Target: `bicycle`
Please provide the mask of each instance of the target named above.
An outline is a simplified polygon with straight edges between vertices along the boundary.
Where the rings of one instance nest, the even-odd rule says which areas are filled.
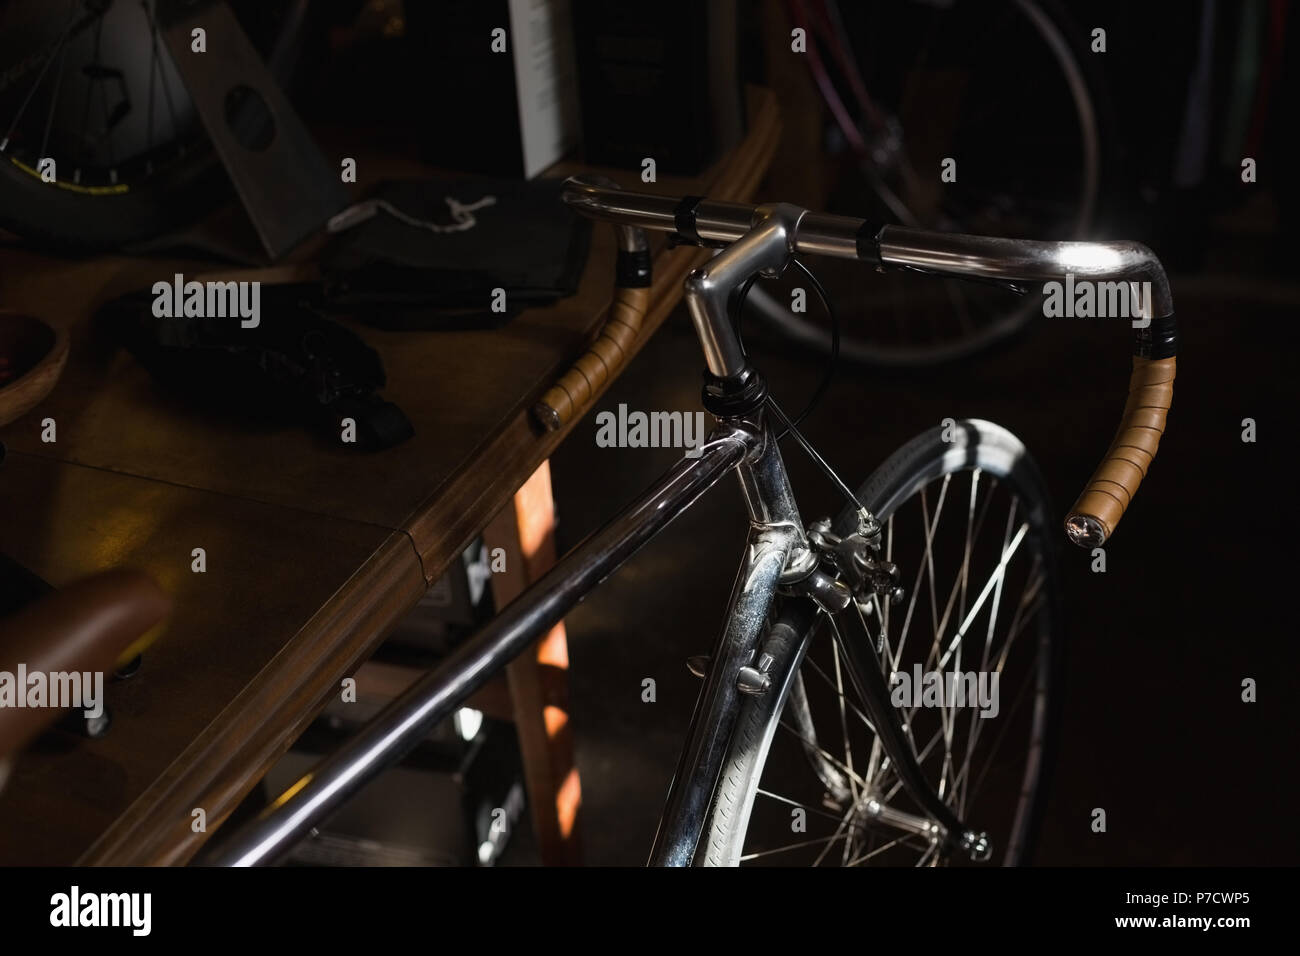
[[[365,727],[252,821],[200,857],[205,864],[250,865],[272,861],[379,771],[401,758],[423,735],[723,477],[737,473],[752,522],[720,635],[707,662],[694,663],[704,682],[650,856],[652,865],[729,865],[747,861],[873,863],[1023,862],[1028,859],[1049,748],[1062,608],[1053,547],[1051,508],[1031,456],[1010,431],[983,420],[953,421],[924,433],[895,452],[854,491],[802,436],[747,358],[732,316],[740,291],[759,274],[779,274],[801,255],[831,256],[888,269],[1016,286],[1064,277],[1149,284],[1151,294],[1137,319],[1130,395],[1115,441],[1064,522],[1069,540],[1090,549],[1110,539],[1156,452],[1172,399],[1177,333],[1170,288],[1159,260],[1146,247],[1130,242],[1045,242],[947,234],[810,212],[787,204],[757,206],[624,192],[604,180],[570,179],[563,198],[582,215],[615,223],[618,236],[618,289],[610,320],[578,364],[538,404],[539,419],[558,427],[624,362],[651,284],[646,229],[667,232],[678,241],[722,249],[685,281],[685,302],[707,363],[703,403],[718,423],[708,439]],[[906,664],[959,673],[964,661],[1018,683],[1013,700],[997,708],[995,741],[973,708],[896,699]],[[786,434],[798,440],[849,501],[837,519],[803,523],[779,448]],[[931,638],[907,644],[909,628],[924,619],[928,603]],[[961,554],[949,587],[941,590],[936,569]],[[963,502],[956,520],[941,524],[946,500]],[[808,836],[810,823],[832,830],[828,836]],[[907,519],[920,508],[921,533]],[[766,846],[779,833],[789,846]],[[828,726],[843,745],[828,744]],[[981,790],[992,779],[1005,789]]]

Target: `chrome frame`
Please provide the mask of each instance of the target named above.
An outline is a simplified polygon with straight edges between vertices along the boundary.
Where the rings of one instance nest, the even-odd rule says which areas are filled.
[[[820,570],[797,509],[780,452],[759,407],[747,414],[721,420],[697,457],[684,458],[633,503],[564,558],[445,661],[391,703],[361,731],[292,786],[260,816],[198,858],[203,864],[243,866],[274,862],[373,777],[408,754],[427,733],[726,474],[737,470],[750,517],[748,540],[651,853],[651,864],[692,865],[740,703],[741,670],[752,670],[776,591],[804,595],[832,613],[836,582]],[[812,213],[786,204],[758,206],[703,200],[693,205],[693,230],[701,240],[730,245],[687,277],[684,297],[710,372],[718,379],[743,384],[752,374],[727,312],[729,294],[755,274],[779,275],[795,252],[856,259],[878,266],[1010,284],[1075,276],[1151,281],[1153,310],[1158,317],[1173,313],[1168,283],[1155,255],[1137,243],[1039,242],[944,234],[890,225],[869,235],[864,220]],[[607,180],[570,179],[563,199],[583,215],[617,224],[620,248],[631,251],[646,248],[642,229],[676,232],[681,199],[623,192]],[[969,849],[982,837],[957,821],[915,770],[908,788],[946,830],[952,845]],[[861,689],[880,722],[896,730],[881,739],[903,771],[912,760],[887,699],[882,676]],[[805,648],[797,646],[767,664],[774,687],[788,682]]]
[[[744,555],[734,583],[724,625],[712,651],[709,665],[651,852],[650,865],[687,866],[691,864],[740,707],[740,671],[756,659],[777,586],[807,580],[815,570],[816,559],[809,546],[776,441],[765,428],[761,445],[739,467],[739,477],[751,520]]]

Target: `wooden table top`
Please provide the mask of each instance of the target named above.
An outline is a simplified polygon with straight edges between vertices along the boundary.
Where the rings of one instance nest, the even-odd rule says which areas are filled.
[[[197,276],[201,264],[114,256],[79,260],[51,258],[16,246],[0,249],[0,303],[70,329],[73,346],[64,376],[45,402],[0,432],[9,454],[0,466],[0,548],[56,586],[109,567],[131,565],[149,572],[176,598],[176,611],[133,679],[106,685],[112,729],[97,741],[49,734],[20,757],[0,800],[0,864],[160,864],[185,862],[207,837],[193,831],[194,809],[203,809],[210,834],[302,732],[336,690],[560,442],[568,429],[545,435],[528,418],[531,405],[580,353],[601,323],[613,293],[613,229],[597,224],[579,292],[551,307],[526,311],[499,330],[480,332],[392,332],[353,326],[382,357],[389,383],[382,394],[408,414],[416,435],[400,446],[372,454],[345,451],[297,427],[256,427],[197,411],[163,392],[128,353],[103,342],[88,320],[103,302],[178,271]],[[764,91],[751,90],[749,131],[743,144],[696,181],[668,180],[635,188],[736,200],[752,198],[776,147],[780,127],[774,99]],[[650,311],[638,348],[677,304],[684,275],[708,254],[691,248],[668,250],[658,241]],[[205,549],[207,572],[191,572],[191,551]],[[41,442],[41,421],[57,422],[57,442]],[[633,188],[628,172],[604,171]]]

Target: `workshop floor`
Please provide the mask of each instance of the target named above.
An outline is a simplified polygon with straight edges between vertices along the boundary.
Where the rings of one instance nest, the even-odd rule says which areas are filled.
[[[1290,703],[1297,693],[1295,627],[1280,598],[1295,584],[1297,524],[1288,433],[1296,412],[1294,369],[1300,284],[1200,277],[1173,281],[1183,335],[1174,405],[1158,461],[1108,551],[1108,573],[1092,574],[1087,555],[1062,543],[1068,645],[1064,732],[1037,860],[1044,864],[1250,864],[1291,862],[1297,845],[1295,735]],[[719,627],[746,526],[736,485],[727,480],[569,615],[573,714],[583,791],[581,832],[588,864],[643,864],[699,686],[684,666],[688,655],[707,653]],[[1024,337],[959,370],[886,375],[845,368],[804,431],[844,478],[856,485],[899,444],[945,417],[982,417],[1004,424],[1020,436],[1043,469],[1058,512],[1069,505],[1108,444],[1127,390],[1128,331],[1116,323],[1042,319]],[[671,450],[597,448],[594,417],[580,424],[552,461],[563,552],[665,469],[678,453]],[[696,410],[702,360],[680,309],[599,404],[599,409]],[[746,335],[752,356],[787,407],[800,405],[820,377],[821,363],[755,331]],[[806,521],[839,510],[834,490],[791,443],[785,454]],[[1241,703],[1241,681],[1248,676],[1258,681],[1259,703]],[[1258,421],[1258,443],[1243,444],[1240,423],[1247,416]],[[1107,810],[1108,832],[1091,832],[1091,812]],[[643,679],[656,680],[657,701],[642,702]]]

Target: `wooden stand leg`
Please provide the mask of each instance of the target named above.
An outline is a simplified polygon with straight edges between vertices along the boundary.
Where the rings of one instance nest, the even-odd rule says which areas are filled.
[[[581,789],[573,752],[572,732],[569,722],[567,686],[568,653],[564,623],[559,622],[531,648],[506,667],[534,829],[537,835],[542,862],[547,865],[576,865],[579,861],[577,819],[581,801]],[[484,529],[484,540],[491,556],[496,548],[504,548],[506,571],[493,573],[490,583],[497,608],[503,607],[556,563],[554,507],[548,462],[544,462],[515,494],[512,502]]]

